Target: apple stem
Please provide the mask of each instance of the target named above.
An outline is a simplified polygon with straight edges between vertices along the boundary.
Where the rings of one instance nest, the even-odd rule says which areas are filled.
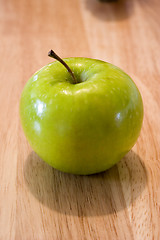
[[[48,56],[53,58],[57,60],[64,65],[64,66],[68,71],[71,75],[73,79],[74,83],[75,84],[79,83],[78,82],[76,78],[75,77],[75,76],[70,68],[57,54],[51,49],[48,53]]]

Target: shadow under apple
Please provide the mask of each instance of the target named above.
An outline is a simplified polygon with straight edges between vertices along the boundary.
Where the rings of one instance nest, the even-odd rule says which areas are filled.
[[[87,10],[91,12],[94,16],[104,21],[120,21],[130,17],[131,14],[133,14],[134,0],[85,0],[85,6]]]
[[[25,181],[32,194],[43,204],[56,211],[67,215],[84,216],[97,216],[115,213],[124,209],[129,205],[130,205],[142,194],[147,182],[147,173],[144,165],[138,155],[131,150],[117,165],[102,173],[88,176],[80,176],[64,173],[54,169],[40,159],[36,153],[32,152],[29,155],[25,163],[24,172]]]

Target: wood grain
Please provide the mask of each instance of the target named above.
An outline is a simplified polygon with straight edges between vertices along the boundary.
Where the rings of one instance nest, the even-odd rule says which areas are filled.
[[[160,87],[160,16],[160,0],[120,0],[113,3],[106,3],[95,0],[33,0],[0,0],[0,126],[0,240],[46,240],[51,239],[56,240],[81,239],[106,240],[110,239],[127,240],[160,240],[160,113],[160,99],[159,95]],[[114,167],[107,171],[97,175],[80,177],[62,173],[53,169],[46,164],[33,152],[23,134],[19,119],[19,101],[21,92],[29,77],[42,66],[51,61],[46,54],[51,47],[62,57],[78,56],[98,58],[112,63],[120,67],[134,79],[142,94],[145,113],[143,127],[141,134],[135,146],[126,157]]]

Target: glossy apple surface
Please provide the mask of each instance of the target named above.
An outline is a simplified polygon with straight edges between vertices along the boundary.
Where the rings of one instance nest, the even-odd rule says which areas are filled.
[[[22,94],[20,104],[20,116],[22,125],[26,136],[32,148],[42,159],[55,168],[68,173],[87,175],[103,171],[109,168],[119,161],[134,145],[140,133],[143,117],[143,105],[141,96],[136,86],[129,76],[120,69],[113,65],[99,60],[83,58],[68,58],[64,60],[73,71],[79,83],[73,85],[73,81],[69,73],[62,64],[56,61],[47,65],[34,74],[27,83]]]

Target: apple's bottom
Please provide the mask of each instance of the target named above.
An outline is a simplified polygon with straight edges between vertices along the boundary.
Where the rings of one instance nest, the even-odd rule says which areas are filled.
[[[56,161],[56,163],[53,161],[48,161],[41,157],[41,159],[51,166],[52,167],[59,171],[71,174],[80,175],[90,175],[100,173],[105,171],[109,169],[119,162],[127,153],[129,151],[127,151],[117,158],[111,160],[99,161],[99,164],[97,164],[97,161],[89,162],[87,164],[87,161],[83,162],[80,166],[80,164],[73,164],[78,162],[76,161],[72,161],[72,164],[71,162],[66,160],[64,164],[57,164],[57,162],[60,163],[64,163],[64,161]],[[68,164],[66,164],[67,163],[68,161]]]

